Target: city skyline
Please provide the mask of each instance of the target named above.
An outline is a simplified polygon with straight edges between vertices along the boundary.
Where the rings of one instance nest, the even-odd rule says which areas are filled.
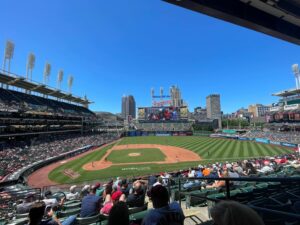
[[[63,68],[65,75],[62,85],[63,90],[68,90],[66,78],[72,73],[74,79],[72,92],[82,97],[86,95],[94,103],[90,105],[91,110],[98,111],[120,112],[120,99],[124,93],[134,95],[138,106],[151,106],[151,98],[149,91],[151,87],[169,87],[175,83],[180,87],[183,99],[187,101],[190,111],[198,106],[205,106],[205,97],[212,93],[219,93],[222,97],[222,112],[227,113],[233,112],[240,107],[258,103],[266,105],[277,102],[279,98],[271,96],[272,93],[295,87],[294,78],[291,65],[300,61],[298,54],[299,46],[244,28],[156,0],[152,1],[120,1],[117,5],[113,3],[92,1],[88,5],[79,0],[72,1],[72,5],[57,0],[41,2],[36,0],[25,2],[13,0],[2,2],[3,12],[0,16],[0,24],[2,28],[0,39],[0,59],[2,60],[6,40],[12,40],[15,44],[15,50],[11,65],[11,72],[25,76],[27,55],[32,51],[37,58],[33,72],[33,80],[43,83],[43,69],[46,61],[52,65],[49,81],[50,86],[56,87],[56,77],[59,70]]]

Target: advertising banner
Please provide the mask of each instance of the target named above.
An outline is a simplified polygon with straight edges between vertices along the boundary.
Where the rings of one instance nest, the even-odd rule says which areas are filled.
[[[170,136],[170,134],[168,133],[156,133],[156,136],[164,137],[165,136]]]
[[[277,141],[270,141],[270,144],[277,145],[281,145],[281,143]]]
[[[267,139],[261,138],[255,138],[255,140],[256,142],[269,144],[271,142]]]
[[[244,141],[248,141],[250,139],[245,137],[244,137],[240,137],[237,139]]]
[[[282,146],[295,148],[299,146],[296,144],[284,142],[281,142],[281,144]]]

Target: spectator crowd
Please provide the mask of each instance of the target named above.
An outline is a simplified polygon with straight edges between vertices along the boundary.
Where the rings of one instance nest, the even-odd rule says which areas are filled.
[[[98,134],[89,134],[85,135],[77,134],[61,134],[59,135],[50,135],[42,136],[32,139],[28,141],[15,141],[8,142],[6,141],[2,143],[0,141],[0,181],[6,176],[23,167],[40,160],[44,160],[50,157],[57,156],[63,153],[83,147],[88,145],[99,146],[118,137],[112,135]]]
[[[269,139],[270,141],[283,142],[295,143],[300,144],[300,132],[284,132],[266,131],[262,131],[250,130],[252,131],[248,131],[245,135],[242,136],[249,138],[260,138]]]

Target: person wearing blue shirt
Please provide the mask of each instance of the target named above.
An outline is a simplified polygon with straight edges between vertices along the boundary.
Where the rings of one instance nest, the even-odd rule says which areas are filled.
[[[88,195],[83,198],[81,208],[80,217],[89,217],[95,215],[97,215],[100,211],[101,202],[101,198],[95,194],[96,192],[96,188],[94,185],[91,189],[91,191]]]

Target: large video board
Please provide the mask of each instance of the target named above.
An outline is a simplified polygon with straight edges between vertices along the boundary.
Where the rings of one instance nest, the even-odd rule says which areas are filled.
[[[138,119],[144,121],[174,121],[187,120],[188,116],[188,112],[187,107],[175,107],[169,106],[167,107],[142,107],[138,108]]]

